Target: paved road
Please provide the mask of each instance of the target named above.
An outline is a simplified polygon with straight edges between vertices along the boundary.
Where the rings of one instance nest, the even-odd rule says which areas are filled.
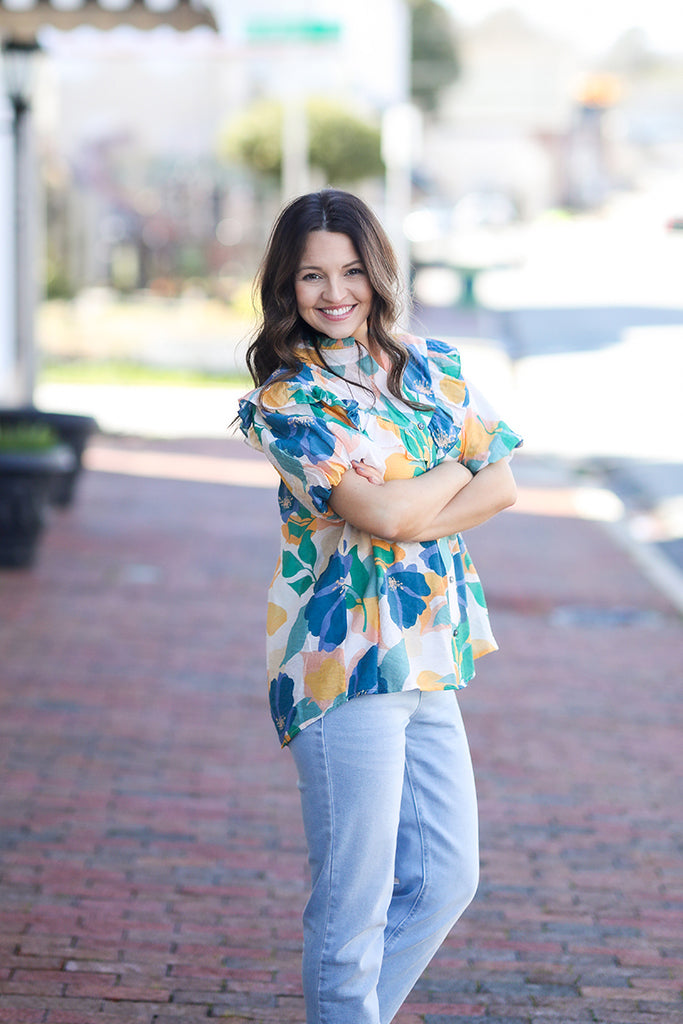
[[[239,1024],[302,1024],[299,976],[300,916],[306,889],[304,847],[291,760],[278,746],[265,701],[263,662],[264,597],[275,556],[276,498],[268,469],[236,441],[98,439],[75,508],[56,514],[33,572],[0,572],[0,1018],[10,1024],[194,1024],[218,1017]],[[471,548],[487,586],[500,652],[481,661],[477,679],[461,697],[477,771],[482,817],[482,881],[480,893],[397,1018],[397,1024],[670,1024],[683,1018],[683,919],[681,908],[680,620],[601,527],[578,516],[579,495],[557,467],[527,454],[518,459],[519,507],[472,533]]]

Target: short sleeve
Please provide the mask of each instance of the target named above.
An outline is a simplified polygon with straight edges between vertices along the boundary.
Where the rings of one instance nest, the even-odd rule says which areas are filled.
[[[458,452],[459,460],[475,473],[486,466],[507,457],[523,443],[522,438],[499,417],[484,395],[462,376],[460,357],[457,349],[443,342],[429,339],[427,344],[433,389],[437,402],[444,405],[460,429]]]
[[[317,393],[317,389],[304,389],[294,381],[284,381],[265,385],[240,400],[240,427],[248,443],[265,454],[297,501],[314,515],[337,522],[341,521],[328,504],[332,489],[350,466],[360,439],[358,432],[342,402],[336,403],[334,395]]]

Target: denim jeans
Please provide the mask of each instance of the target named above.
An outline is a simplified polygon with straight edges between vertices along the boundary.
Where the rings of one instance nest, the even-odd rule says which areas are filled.
[[[467,740],[454,691],[410,692],[360,696],[333,710],[298,734],[289,745],[297,767],[311,874],[311,893],[304,914],[303,982],[308,1024],[389,1024],[447,934],[473,897],[478,883],[478,826],[475,788]]]

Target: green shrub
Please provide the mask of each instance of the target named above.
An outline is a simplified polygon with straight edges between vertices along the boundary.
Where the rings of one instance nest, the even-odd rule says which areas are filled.
[[[383,173],[380,130],[377,126],[359,116],[354,109],[328,99],[309,99],[306,103],[306,113],[308,118],[309,158],[311,165],[322,171],[328,184],[347,184],[366,178],[378,176]],[[223,157],[240,163],[253,172],[271,178],[278,178],[282,168],[282,152],[281,143],[283,116],[282,104],[276,100],[264,99],[253,104],[231,123],[221,141],[220,147]]]

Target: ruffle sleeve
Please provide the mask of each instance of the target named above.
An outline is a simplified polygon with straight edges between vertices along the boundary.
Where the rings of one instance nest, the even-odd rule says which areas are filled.
[[[239,400],[240,429],[251,446],[262,451],[277,471],[285,485],[298,502],[313,515],[336,522],[342,522],[328,505],[332,489],[351,466],[352,459],[360,458],[361,439],[357,426],[357,405],[354,401],[345,402],[323,388],[294,379],[267,383]]]
[[[443,405],[460,429],[458,448],[458,458],[474,473],[488,465],[507,457],[523,443],[522,438],[501,419],[488,401],[477,388],[462,376],[460,356],[456,348],[442,341],[426,339],[433,392],[437,405]]]

